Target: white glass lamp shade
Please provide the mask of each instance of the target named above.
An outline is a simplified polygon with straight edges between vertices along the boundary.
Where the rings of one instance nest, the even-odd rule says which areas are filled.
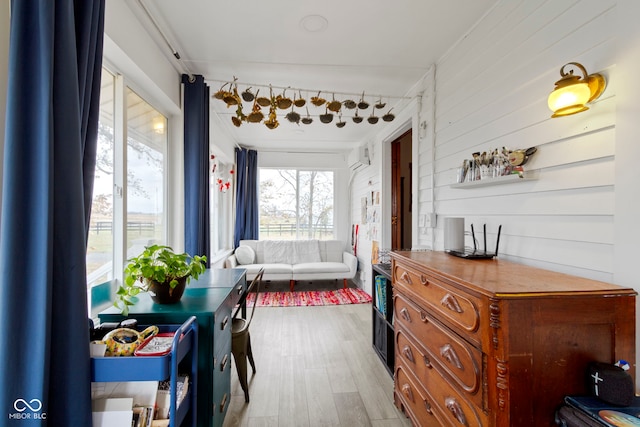
[[[588,85],[585,81],[580,83],[576,83],[555,89],[548,97],[548,106],[554,113],[551,117],[555,117],[574,114],[589,109],[585,105],[590,99],[591,93]]]

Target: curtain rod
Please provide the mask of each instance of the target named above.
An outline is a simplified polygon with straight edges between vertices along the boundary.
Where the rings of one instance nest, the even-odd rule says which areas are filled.
[[[288,86],[286,87],[280,86],[241,82],[235,78],[232,80],[204,79],[210,83],[218,83],[224,85],[231,83],[235,85],[239,85],[254,88],[267,88],[281,90],[290,90],[295,92],[316,93],[339,95],[353,96],[358,98],[361,97],[388,99],[410,100],[414,97],[390,95],[371,93],[367,94],[366,91],[364,93],[346,92],[303,88]]]
[[[152,15],[142,0],[138,0],[138,3],[145,13],[170,50],[172,54],[179,64],[182,69],[183,73],[189,75],[191,79],[193,75],[182,61],[180,53],[174,48],[168,38],[162,30],[160,26],[156,20]]]

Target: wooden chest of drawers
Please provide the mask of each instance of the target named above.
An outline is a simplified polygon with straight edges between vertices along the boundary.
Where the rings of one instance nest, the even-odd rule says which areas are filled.
[[[635,377],[635,290],[500,260],[466,260],[440,252],[419,252],[401,251],[392,253],[392,272],[394,291],[395,361],[395,403],[419,426],[554,426],[554,411],[566,395],[586,394],[584,374],[588,361],[614,362],[620,358],[632,362],[631,374]]]

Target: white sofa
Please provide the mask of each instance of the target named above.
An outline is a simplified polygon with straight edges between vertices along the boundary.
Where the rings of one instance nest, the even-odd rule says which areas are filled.
[[[290,291],[293,291],[296,280],[310,280],[343,279],[344,287],[347,288],[347,280],[354,278],[357,270],[357,258],[345,250],[343,241],[334,240],[241,240],[234,253],[225,262],[225,267],[230,268],[240,267],[247,269],[247,280],[252,280],[263,266],[265,270],[263,280],[290,280]]]

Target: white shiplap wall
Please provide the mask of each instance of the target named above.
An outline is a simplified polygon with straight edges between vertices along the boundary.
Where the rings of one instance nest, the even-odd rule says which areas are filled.
[[[640,198],[638,194],[640,147],[640,81],[637,77],[640,70],[640,2],[634,0],[499,0],[492,9],[439,60],[415,89],[423,95],[414,107],[419,117],[413,121],[414,139],[414,206],[418,206],[418,217],[434,211],[437,215],[436,228],[414,228],[414,247],[443,249],[443,219],[448,216],[465,216],[467,226],[487,224],[492,242],[499,224],[503,225],[500,258],[640,289],[637,277],[637,246],[640,241]],[[514,148],[538,147],[538,151],[525,166],[539,177],[533,181],[470,189],[451,189],[457,167],[475,151],[484,151],[503,146]],[[599,72],[607,78],[607,89],[588,111],[574,116],[551,119],[546,100],[563,65],[571,61],[581,62],[590,73]],[[372,166],[355,177],[352,188],[352,221],[357,223],[359,210],[358,194],[366,193],[369,186],[386,189],[389,137],[382,135],[375,142],[377,157]],[[361,239],[359,257],[364,271],[370,270],[369,243]],[[636,331],[640,332],[640,316],[636,315]],[[636,354],[640,356],[640,341],[637,337]]]
[[[613,281],[613,243],[615,140],[615,1],[593,0],[505,1],[501,2],[437,63],[435,75],[435,122],[429,121],[435,132],[435,207],[439,219],[449,216],[464,216],[467,231],[471,222],[478,228],[487,223],[489,242],[493,242],[498,225],[502,224],[501,257],[558,271],[601,280]],[[497,186],[467,189],[451,188],[457,167],[475,151],[487,151],[502,146],[513,148],[538,147],[538,151],[524,167],[537,173],[538,180]],[[591,72],[602,72],[609,82],[607,90],[587,113],[552,120],[545,101],[559,75],[560,67],[570,61],[580,62]],[[435,249],[443,249],[443,221],[439,220],[435,235]],[[429,194],[429,184],[420,180],[420,196]],[[420,168],[430,169],[429,157],[420,156]]]

